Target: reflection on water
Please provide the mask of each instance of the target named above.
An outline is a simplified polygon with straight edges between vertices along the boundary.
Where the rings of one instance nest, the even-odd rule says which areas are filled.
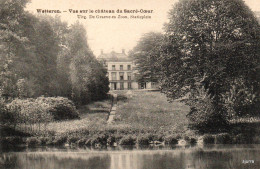
[[[100,151],[87,149],[53,149],[47,148],[31,150],[25,150],[22,152],[5,152],[0,155],[0,168],[7,169],[51,169],[172,169],[199,168],[204,169],[209,168],[220,169],[224,169],[228,168],[232,169],[247,168],[260,168],[260,145],[223,145],[221,146],[202,147],[183,148],[148,150],[113,150],[104,150]],[[255,160],[253,161],[244,161],[246,160]]]

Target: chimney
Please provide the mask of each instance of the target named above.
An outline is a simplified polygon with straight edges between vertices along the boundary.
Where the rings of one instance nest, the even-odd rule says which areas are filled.
[[[125,54],[125,49],[122,49],[122,53]]]
[[[101,56],[103,53],[103,49],[101,49]]]

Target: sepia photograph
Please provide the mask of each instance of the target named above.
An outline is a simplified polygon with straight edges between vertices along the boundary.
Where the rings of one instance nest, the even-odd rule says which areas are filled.
[[[7,169],[260,169],[260,0],[50,0],[0,0],[0,169]]]

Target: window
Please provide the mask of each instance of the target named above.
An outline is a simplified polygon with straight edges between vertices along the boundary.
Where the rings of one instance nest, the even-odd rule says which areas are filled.
[[[128,70],[131,70],[131,65],[128,65]]]
[[[120,84],[120,90],[124,90],[124,83],[122,81]]]
[[[131,80],[131,73],[127,73],[127,79],[130,80]]]
[[[112,80],[116,80],[116,72],[112,72],[111,74],[112,76]]]
[[[128,82],[128,89],[132,89],[131,82]]]
[[[115,65],[112,65],[112,70],[116,70],[115,67]]]
[[[123,65],[120,65],[120,70],[123,70]]]
[[[120,72],[119,74],[120,78],[120,80],[124,80],[124,72]]]

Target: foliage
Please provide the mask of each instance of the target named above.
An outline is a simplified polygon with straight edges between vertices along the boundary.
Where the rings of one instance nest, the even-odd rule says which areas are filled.
[[[0,23],[0,64],[0,88],[5,100],[11,100],[15,98],[33,98],[41,96],[62,96],[70,98],[78,104],[85,104],[95,100],[103,99],[108,91],[108,80],[106,76],[106,71],[102,64],[98,63],[88,45],[87,41],[85,28],[78,23],[73,24],[69,27],[67,23],[61,21],[60,17],[56,16],[55,18],[44,15],[39,15],[35,16],[24,10],[28,0],[22,0],[18,1],[10,0],[4,0],[0,2],[0,12],[1,16]]]
[[[150,142],[149,137],[148,135],[140,135],[139,137],[138,135],[136,142],[138,143],[136,144],[143,145],[149,145],[149,140]]]
[[[89,101],[94,101],[104,99],[104,97],[109,90],[108,86],[109,84],[108,79],[106,76],[107,73],[102,64],[97,61],[94,57],[93,53],[89,50],[87,42],[85,35],[86,33],[84,27],[78,23],[72,25],[71,31],[69,35],[69,41],[71,45],[69,47],[72,55],[74,55],[70,65],[71,70],[70,74],[72,85],[72,99],[77,102],[81,104],[85,104],[91,102]]]
[[[206,144],[214,144],[215,142],[215,136],[208,134],[207,134],[203,136],[203,143]]]
[[[26,143],[28,147],[31,147],[38,146],[42,143],[41,142],[37,137],[29,137],[26,139]]]
[[[254,100],[245,101],[248,99],[254,99],[250,95],[246,96],[242,96],[236,95],[236,103],[227,102],[226,96],[232,89],[233,84],[237,88],[251,92],[251,95],[259,95],[259,73],[260,35],[259,24],[254,16],[252,11],[246,6],[242,0],[232,0],[228,1],[222,0],[180,0],[169,13],[169,23],[165,24],[166,37],[161,46],[160,68],[161,76],[161,90],[172,100],[182,98],[186,98],[185,102],[190,99],[195,103],[191,105],[191,114],[194,113],[200,114],[200,117],[206,116],[202,119],[207,120],[207,114],[215,114],[207,123],[216,117],[216,122],[226,123],[228,116],[226,112],[234,110],[242,112],[236,108],[238,104],[245,102],[250,107],[253,105],[248,102],[254,102]],[[198,92],[203,87],[209,96],[207,101],[194,100],[194,97],[201,97]],[[241,88],[237,82],[241,80],[245,85]],[[199,102],[209,103],[209,105],[204,106]]]
[[[167,137],[166,135],[164,139],[165,143],[166,144],[177,144],[178,142],[178,138],[176,136],[172,135],[167,135]]]
[[[57,120],[72,119],[79,118],[79,114],[73,102],[66,98],[62,97],[38,97],[35,101],[36,103],[41,104],[46,104],[49,106],[48,111],[52,116],[55,119],[53,120]]]
[[[232,142],[232,138],[230,134],[226,133],[221,133],[217,135],[216,136],[216,144],[231,144]]]
[[[259,105],[260,101],[256,94],[253,90],[253,88],[248,88],[243,80],[244,79],[236,79],[231,86],[230,90],[224,94],[222,95],[224,102],[224,106],[226,107],[228,114],[230,118],[240,116],[248,116],[252,115],[259,116]]]
[[[49,122],[53,119],[49,113],[48,111],[49,105],[45,103],[40,103],[42,104],[37,103],[34,99],[26,99],[22,100],[20,99],[16,99],[11,102],[12,103],[7,104],[8,113],[10,113],[10,114],[13,118],[12,124],[16,125],[19,124],[26,124],[41,123],[45,123]]]
[[[134,145],[136,140],[133,136],[129,135],[125,136],[124,136],[120,139],[119,144],[120,145]]]
[[[187,116],[189,120],[189,125],[191,128],[199,130],[201,132],[218,132],[224,130],[228,130],[228,123],[227,118],[228,120],[227,114],[223,111],[218,110],[218,108],[214,103],[214,98],[208,94],[207,89],[206,91],[203,87],[200,89],[198,89],[197,93],[193,92],[194,93],[196,93],[192,96],[189,96],[189,99],[185,102],[192,108]]]
[[[21,128],[23,123],[25,125],[30,125],[30,128],[33,129],[38,128],[39,132],[40,131],[42,126],[46,131],[46,124],[54,120],[60,120],[77,118],[80,116],[79,115],[72,101],[68,100],[67,98],[57,97],[58,98],[50,97],[40,97],[36,99],[16,99],[11,102],[12,103],[7,104],[7,109],[9,114],[13,119],[14,120],[10,123],[13,124],[16,128],[16,125],[20,125]],[[37,126],[33,125],[37,123]]]
[[[136,65],[135,69],[138,70],[136,76],[137,80],[140,82],[147,82],[145,81],[152,82],[157,82],[159,78],[158,65],[158,61],[160,54],[160,46],[162,42],[164,36],[160,33],[150,32],[145,34],[144,34],[138,43],[130,53],[130,57],[132,57],[133,58]]]

